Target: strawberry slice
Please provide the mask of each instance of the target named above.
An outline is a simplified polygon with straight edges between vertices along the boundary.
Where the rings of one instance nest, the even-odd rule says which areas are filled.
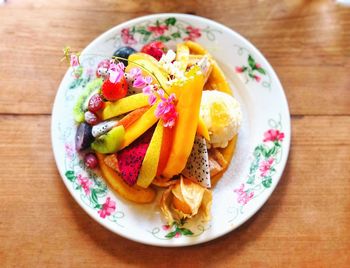
[[[126,80],[124,76],[122,76],[120,80],[115,82],[116,83],[111,82],[110,79],[106,79],[103,84],[102,87],[101,92],[105,99],[109,101],[115,101],[122,98],[126,96],[128,89],[128,85]]]

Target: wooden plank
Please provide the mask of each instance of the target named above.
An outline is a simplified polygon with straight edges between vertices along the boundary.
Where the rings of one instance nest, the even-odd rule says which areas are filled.
[[[327,115],[336,114],[350,114],[350,78],[347,73],[350,66],[350,26],[350,10],[325,1],[309,2],[299,1],[236,1],[233,5],[232,1],[221,1],[219,6],[215,1],[208,1],[199,5],[194,1],[188,1],[180,5],[174,1],[166,2],[162,1],[142,2],[138,3],[131,1],[121,4],[115,1],[108,1],[97,4],[93,1],[66,1],[55,2],[42,0],[33,2],[29,0],[23,1],[13,0],[0,8],[0,34],[2,38],[0,45],[0,113],[15,114],[50,114],[56,91],[66,69],[65,65],[59,62],[63,45],[71,45],[74,49],[81,50],[93,39],[106,30],[128,19],[151,12],[168,12],[173,11],[194,13],[217,20],[245,35],[266,55],[280,76],[286,91],[293,114]],[[222,10],[228,11],[222,14]]]
[[[142,1],[84,1],[10,0],[0,7],[0,134],[1,139],[0,146],[0,255],[1,267],[55,267],[59,266],[78,267],[84,266],[153,267],[181,266],[234,267],[345,267],[350,263],[350,198],[350,142],[348,137],[350,132],[350,77],[348,73],[350,65],[350,9],[338,6],[329,0],[309,1],[300,0],[282,1],[201,1]],[[190,248],[170,249],[145,246],[124,239],[108,231],[92,220],[73,200],[60,179],[51,150],[50,139],[50,114],[55,93],[67,67],[59,62],[62,47],[68,44],[78,50],[82,49],[95,37],[111,27],[131,18],[148,14],[173,11],[196,14],[216,20],[243,34],[261,50],[276,70],[284,86],[292,114],[297,115],[292,117],[292,146],[285,172],[276,190],[260,212],[237,230],[217,240]]]
[[[285,172],[276,190],[258,214],[237,230],[217,240],[201,245],[187,248],[171,249],[146,246],[129,241],[111,233],[92,220],[73,200],[60,179],[54,161],[50,144],[50,116],[41,115],[9,116],[1,115],[0,120],[0,136],[2,140],[0,144],[0,213],[0,257],[3,267],[55,267],[59,266],[84,267],[108,266],[129,267],[142,266],[147,267],[186,266],[230,267],[234,266],[263,267],[281,267],[285,266],[302,267],[342,267],[349,262],[350,234],[349,194],[350,190],[350,142],[348,138],[350,131],[350,116],[300,116],[292,118],[292,149]]]

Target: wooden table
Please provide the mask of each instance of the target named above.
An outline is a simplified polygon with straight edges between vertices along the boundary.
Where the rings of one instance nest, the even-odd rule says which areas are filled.
[[[0,178],[0,267],[103,267],[107,266],[122,267],[142,266],[147,267],[187,266],[226,267],[349,267],[350,261],[350,9],[335,5],[332,1],[280,0],[264,1],[213,1],[111,1],[82,1],[9,0],[0,8]],[[240,228],[221,238],[205,244],[186,248],[171,249],[146,246],[122,238],[105,229],[88,216],[74,201],[60,179],[51,150],[50,133],[51,110],[56,91],[67,67],[60,63],[61,49],[66,43],[79,50],[107,29],[124,21],[145,14],[174,11],[200,15],[220,22],[243,34],[259,48],[275,68],[285,89],[292,116],[292,145],[287,166],[279,185],[269,200],[259,212]]]

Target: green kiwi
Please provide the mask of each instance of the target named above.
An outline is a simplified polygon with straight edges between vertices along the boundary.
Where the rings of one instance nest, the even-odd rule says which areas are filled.
[[[90,98],[93,94],[98,93],[99,93],[101,87],[103,83],[103,79],[99,78],[88,83],[79,97],[73,109],[73,113],[75,121],[79,123],[83,122],[84,120],[84,116],[85,112],[87,109],[87,105]]]
[[[125,131],[124,127],[121,125],[114,128],[105,134],[104,134],[99,137],[91,144],[91,148],[97,152],[105,154],[109,153],[113,153],[117,151],[121,147],[123,139],[124,139]]]

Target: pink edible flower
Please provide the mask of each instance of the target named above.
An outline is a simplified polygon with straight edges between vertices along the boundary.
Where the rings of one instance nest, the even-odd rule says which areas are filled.
[[[157,99],[157,97],[155,93],[155,86],[153,85],[149,85],[145,87],[142,90],[143,93],[147,95],[148,95],[148,101],[150,105],[154,105]]]
[[[160,90],[158,90],[160,97],[161,95],[161,100],[158,104],[155,111],[155,116],[163,121],[163,126],[166,127],[173,127],[178,116],[178,113],[176,112],[175,103],[174,105],[175,98],[175,94],[172,94],[167,98],[164,97],[164,91]]]
[[[157,106],[155,112],[156,117],[163,120],[163,127],[174,127],[176,119],[178,115],[176,111],[174,101],[175,103],[175,94],[171,94],[167,99],[165,96],[165,92],[161,89],[157,89],[157,85],[152,85],[152,78],[153,77],[149,76],[143,77],[140,72],[133,83],[133,87],[142,88],[142,92],[148,96],[148,101],[150,105],[154,105],[159,97],[160,101]],[[134,70],[136,75],[137,70]]]
[[[167,29],[168,31],[168,26],[164,25],[159,25],[155,26],[148,26],[148,31],[153,32],[155,36],[155,37],[160,36],[164,34]]]
[[[124,71],[125,67],[123,63],[121,62],[120,62],[117,64],[115,64],[112,60],[109,66],[108,72],[109,74],[109,78],[110,82],[114,83],[120,80],[123,75],[124,75]]]
[[[137,67],[130,69],[129,74],[132,79],[135,79],[141,76],[142,74],[142,72],[140,68],[135,68]]]
[[[148,100],[148,101],[150,105],[154,105],[156,102],[157,98],[154,94],[150,94]]]
[[[90,189],[93,183],[92,182],[89,178],[85,177],[83,177],[80,173],[77,177],[77,180],[80,185],[83,189],[84,191],[87,195],[90,194]]]
[[[140,76],[137,76],[133,84],[133,87],[139,88],[143,88],[150,85],[152,82],[152,77],[148,76],[144,77],[141,76],[143,75],[138,75]]]
[[[111,197],[107,197],[106,201],[105,202],[102,206],[101,210],[98,211],[99,214],[101,218],[105,218],[105,217],[110,215],[115,211],[116,207],[116,203],[109,198]]]
[[[71,67],[78,67],[80,65],[79,62],[79,57],[75,54],[71,54],[70,57],[70,63]]]
[[[234,192],[238,194],[237,201],[239,203],[243,205],[247,204],[253,197],[254,196],[254,192],[250,192],[248,195],[247,191],[244,191],[244,184],[240,184],[242,185],[237,189],[234,190]]]
[[[141,75],[138,75],[133,83],[133,87],[140,88],[142,88],[142,92],[147,95],[149,96],[149,97],[148,101],[150,105],[152,105],[156,102],[157,98],[157,97],[155,94],[155,90],[156,86],[155,85],[151,85],[153,79],[149,76],[144,77],[140,74]]]
[[[284,133],[279,131],[280,130],[274,129],[270,129],[264,133],[264,138],[263,142],[273,141],[271,142],[278,141],[282,141],[284,138]]]
[[[149,96],[148,101],[150,105],[152,105],[156,102],[157,98],[155,94],[155,86],[153,85],[151,85],[153,79],[149,76],[144,77],[141,75],[139,75],[135,80],[133,83],[133,87],[140,88],[142,88],[142,92],[147,95]]]
[[[270,170],[271,168],[272,163],[273,165],[274,159],[272,158],[267,159],[269,160],[263,161],[261,163],[259,169],[261,172],[261,176],[264,177],[265,177]]]
[[[132,45],[137,43],[137,42],[134,38],[134,37],[130,32],[128,28],[124,28],[123,30],[122,28],[121,35],[122,40],[125,44],[129,44]]]
[[[186,29],[188,33],[188,37],[184,38],[185,41],[191,40],[192,41],[196,41],[194,40],[198,38],[201,37],[200,29],[199,28],[195,28],[191,26],[187,26]]]

